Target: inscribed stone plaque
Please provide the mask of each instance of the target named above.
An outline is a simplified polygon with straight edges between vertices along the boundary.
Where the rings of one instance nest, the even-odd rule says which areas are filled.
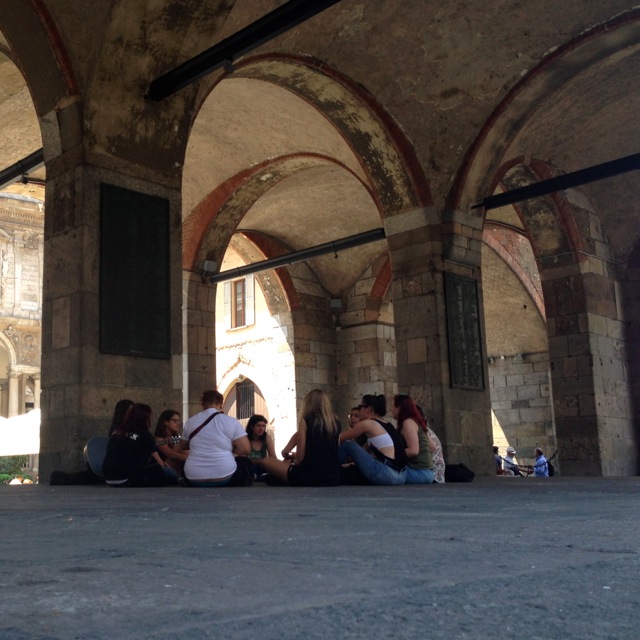
[[[477,291],[477,282],[472,279],[445,272],[444,275],[449,358],[451,385],[454,388],[480,390],[484,389],[479,310]]]
[[[100,229],[100,350],[105,353],[154,358],[170,358],[169,201],[165,199],[110,185],[102,184],[101,190]]]

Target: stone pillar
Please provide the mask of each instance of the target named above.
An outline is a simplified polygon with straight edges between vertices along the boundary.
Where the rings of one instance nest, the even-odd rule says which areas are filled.
[[[19,415],[19,385],[18,374],[15,372],[9,372],[8,397],[8,417],[10,418]]]
[[[580,263],[541,272],[547,316],[557,442],[563,475],[636,475],[638,456],[630,400],[625,344],[624,326],[614,280],[608,274],[608,264],[590,256]]]
[[[183,359],[183,414],[185,419],[202,410],[200,402],[202,391],[216,387],[215,332],[215,313],[216,285],[203,283],[201,274],[183,271],[183,340],[185,347]]]
[[[397,349],[397,370],[398,392],[409,394],[424,407],[444,445],[446,460],[451,463],[463,462],[480,474],[492,474],[490,400],[486,382],[486,358],[483,357],[485,388],[481,390],[455,389],[451,387],[448,356],[446,311],[444,293],[444,270],[475,279],[480,287],[480,249],[482,221],[461,212],[446,212],[442,225],[438,212],[431,208],[405,211],[384,220],[392,266],[395,333]]]
[[[40,475],[45,481],[53,469],[73,471],[83,467],[82,450],[89,437],[106,434],[115,403],[124,397],[151,405],[155,417],[165,408],[180,407],[182,382],[181,271],[181,207],[178,188],[162,187],[158,178],[154,181],[128,177],[123,174],[85,165],[67,166],[74,158],[61,158],[48,163],[47,170],[43,284],[41,432]],[[169,285],[170,354],[167,359],[140,357],[102,353],[100,347],[100,198],[103,183],[167,199],[169,203]]]
[[[34,409],[40,409],[41,379],[39,375],[34,375]]]

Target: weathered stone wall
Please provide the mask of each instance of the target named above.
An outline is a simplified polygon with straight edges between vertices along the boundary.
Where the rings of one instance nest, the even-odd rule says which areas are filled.
[[[488,369],[492,411],[493,442],[504,456],[507,445],[516,448],[518,461],[525,464],[531,464],[534,457],[533,452],[535,447],[541,447],[546,454],[552,455],[555,445],[555,437],[549,373],[550,362],[548,352],[529,354],[516,354],[512,356],[504,356],[489,362]]]

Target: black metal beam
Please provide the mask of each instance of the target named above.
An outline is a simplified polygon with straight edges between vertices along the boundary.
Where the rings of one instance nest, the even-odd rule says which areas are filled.
[[[483,207],[488,210],[512,204],[585,184],[640,169],[640,154],[634,154],[619,159],[580,170],[492,196],[487,197],[480,203],[473,205],[472,209]]]
[[[237,58],[256,48],[262,44],[298,25],[340,1],[341,0],[291,0],[283,5],[198,55],[152,81],[145,97],[157,102],[221,67],[231,63]]]
[[[384,228],[378,228],[312,247],[244,266],[232,269],[207,277],[207,281],[213,284],[265,270],[284,266],[328,254],[371,243],[386,238]]]
[[[28,172],[41,167],[44,163],[44,158],[43,149],[41,148],[10,166],[0,171],[0,189],[1,189],[23,178]]]

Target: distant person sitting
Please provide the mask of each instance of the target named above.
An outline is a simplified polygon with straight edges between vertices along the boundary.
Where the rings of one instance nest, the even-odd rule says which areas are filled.
[[[361,411],[361,419],[350,429],[340,434],[339,462],[344,464],[351,460],[362,475],[370,483],[376,485],[400,485],[405,484],[407,459],[404,449],[404,442],[397,448],[393,439],[395,427],[382,419],[386,414],[386,399],[384,395],[365,395],[362,400]],[[366,445],[363,447],[356,442],[363,434],[366,438]]]
[[[444,458],[442,445],[439,438],[432,429],[428,421],[425,413],[423,409],[420,405],[416,404],[416,407],[420,415],[425,421],[427,429],[427,433],[430,444],[430,450],[433,460],[435,477],[434,478],[434,482],[439,483],[445,483],[445,472],[446,466]]]
[[[520,470],[519,465],[515,461],[514,455],[517,453],[514,447],[509,446],[506,451],[507,454],[503,460],[504,475],[511,476],[524,476]]]
[[[317,389],[310,390],[303,400],[297,432],[291,438],[283,451],[284,462],[271,457],[260,459],[256,461],[268,475],[266,479],[267,484],[285,484],[293,486],[335,486],[339,484],[338,437],[340,430],[340,422],[334,414],[329,397],[324,391]],[[294,446],[296,453],[291,453]]]
[[[50,475],[49,484],[53,486],[62,485],[83,485],[102,484],[104,481],[103,477],[94,472],[91,467],[89,459],[86,459],[86,467],[84,470],[70,473],[62,471],[52,471]],[[117,402],[114,408],[108,433],[109,438],[117,426],[121,425],[128,412],[134,403],[131,399],[122,399]]]
[[[226,415],[222,410],[223,400],[222,394],[216,390],[207,390],[202,395],[201,403],[203,410],[188,420],[184,426],[180,443],[183,450],[190,450],[184,468],[186,486],[201,487],[245,486],[252,483],[250,464],[247,457],[251,451],[251,444],[243,427],[236,419]]]
[[[189,452],[181,449],[179,441],[181,421],[180,414],[175,410],[169,409],[162,412],[159,417],[156,426],[154,434],[158,451],[162,460],[177,473],[179,477],[183,477],[184,464],[188,456]]]
[[[166,465],[158,453],[155,439],[150,430],[151,408],[145,404],[135,403],[128,412],[123,423],[115,428],[108,444],[103,466],[104,478],[106,483],[114,487],[157,487],[178,484],[178,477],[175,471]]]
[[[493,446],[493,450],[495,462],[496,470],[496,475],[504,475],[503,460],[499,453],[499,446]]]
[[[533,471],[534,477],[549,477],[549,467],[548,462],[544,454],[542,449],[538,447],[535,449],[534,454],[536,461],[533,467]]]
[[[251,450],[247,456],[251,463],[251,470],[255,479],[260,479],[264,472],[261,468],[254,463],[255,460],[270,457],[275,459],[276,457],[273,439],[267,432],[267,419],[263,416],[259,414],[255,414],[250,417],[246,428],[246,432],[251,446]]]

